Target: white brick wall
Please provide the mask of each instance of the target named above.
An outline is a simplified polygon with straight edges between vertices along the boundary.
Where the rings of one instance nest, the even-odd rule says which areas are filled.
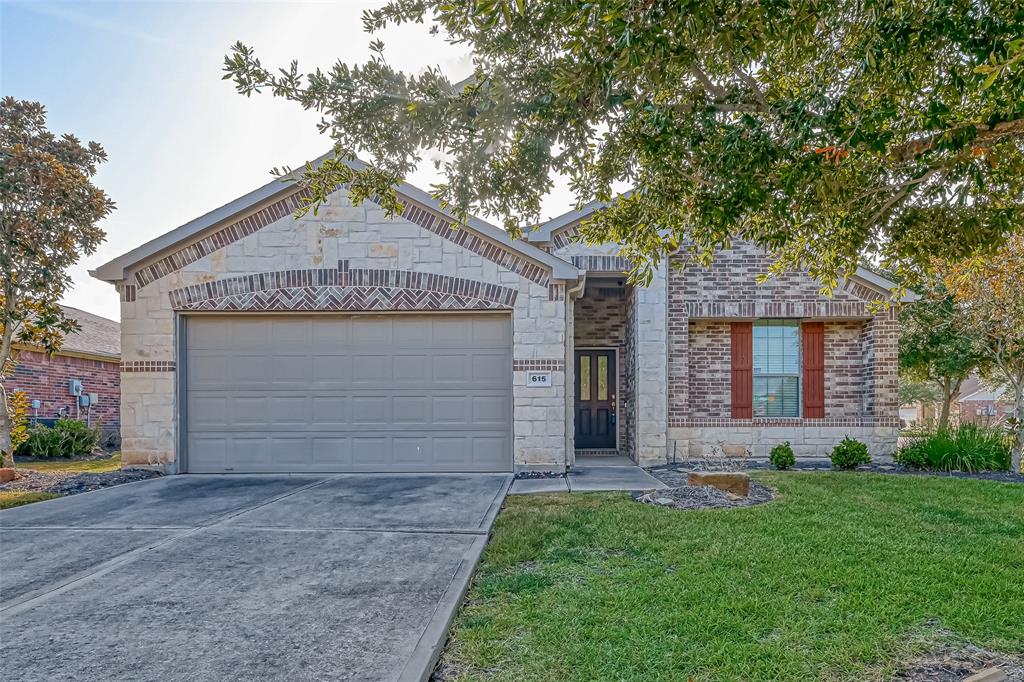
[[[135,302],[122,302],[122,359],[127,362],[145,360],[175,360],[174,332],[175,316],[167,295],[171,290],[226,277],[278,270],[336,267],[338,259],[348,259],[352,268],[385,268],[441,274],[515,287],[519,292],[512,316],[515,360],[566,360],[566,302],[548,300],[548,289],[397,216],[389,218],[377,205],[352,206],[346,193],[339,190],[319,212],[296,220],[288,216],[138,290]],[[176,446],[174,372],[132,373],[122,375],[123,463],[173,467]],[[566,466],[566,386],[564,370],[553,372],[553,388],[527,388],[525,371],[515,371],[513,383],[514,459],[517,466],[558,469]]]

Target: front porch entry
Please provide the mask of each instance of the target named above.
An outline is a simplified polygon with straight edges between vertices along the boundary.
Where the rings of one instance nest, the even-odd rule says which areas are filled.
[[[577,450],[601,450],[617,452],[617,350],[613,349],[586,349],[576,350],[575,395],[575,446]]]
[[[635,409],[632,378],[635,372],[635,323],[633,289],[620,273],[590,273],[583,294],[574,301],[574,351],[570,385],[573,392],[574,461],[601,457],[610,461],[624,459],[633,460],[632,416]]]

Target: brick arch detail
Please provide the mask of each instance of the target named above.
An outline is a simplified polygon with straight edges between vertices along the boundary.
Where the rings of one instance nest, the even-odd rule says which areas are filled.
[[[256,212],[233,221],[201,239],[180,248],[135,272],[132,286],[142,288],[153,282],[254,233],[294,212],[305,203],[308,194],[307,190],[298,190],[275,201]],[[551,278],[549,268],[477,234],[469,229],[461,228],[448,216],[422,205],[399,193],[403,208],[399,215],[417,226],[544,287],[548,286]]]
[[[337,268],[274,271],[227,278],[176,289],[168,292],[173,309],[184,311],[371,311],[512,309],[518,292],[514,289],[478,281],[444,275],[402,270],[350,268],[347,260],[341,260]]]

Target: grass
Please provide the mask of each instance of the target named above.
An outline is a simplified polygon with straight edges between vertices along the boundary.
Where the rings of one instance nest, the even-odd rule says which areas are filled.
[[[6,509],[32,503],[55,498],[60,496],[53,493],[20,491],[0,491],[0,510]]]
[[[979,480],[830,473],[758,473],[757,478],[779,489],[780,497],[768,505],[741,509],[686,512],[636,504],[624,494],[512,496],[506,502],[470,593],[454,624],[444,662],[464,680],[687,680],[884,680],[940,629],[981,646],[1024,653],[1024,486]]]
[[[16,462],[16,468],[50,472],[87,473],[100,473],[119,470],[121,466],[121,453],[116,453],[109,458],[85,460],[63,459],[57,459],[46,461],[36,461]]]

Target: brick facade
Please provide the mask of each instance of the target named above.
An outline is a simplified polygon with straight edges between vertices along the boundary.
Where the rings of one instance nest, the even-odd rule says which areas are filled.
[[[4,382],[7,391],[24,391],[30,400],[37,399],[43,403],[37,413],[40,418],[51,418],[62,414],[74,417],[89,418],[92,424],[101,426],[105,432],[118,432],[120,425],[120,378],[119,363],[116,359],[104,360],[58,354],[48,357],[46,353],[24,350],[18,352],[15,370]],[[98,393],[98,404],[90,408],[76,410],[77,398],[68,394],[68,382],[72,379],[81,379],[84,393]]]
[[[668,436],[671,451],[678,456],[701,456],[718,447],[731,454],[765,455],[774,443],[789,440],[798,454],[825,455],[846,434],[863,440],[876,455],[893,451],[898,433],[898,410],[896,390],[898,329],[894,310],[873,315],[869,302],[884,297],[884,293],[850,280],[830,298],[821,295],[819,285],[803,273],[788,273],[759,284],[756,276],[767,272],[770,261],[758,248],[741,242],[718,254],[708,270],[678,255],[670,258],[668,309]],[[766,319],[824,320],[825,356],[825,415],[824,419],[782,418],[731,419],[730,321]]]

